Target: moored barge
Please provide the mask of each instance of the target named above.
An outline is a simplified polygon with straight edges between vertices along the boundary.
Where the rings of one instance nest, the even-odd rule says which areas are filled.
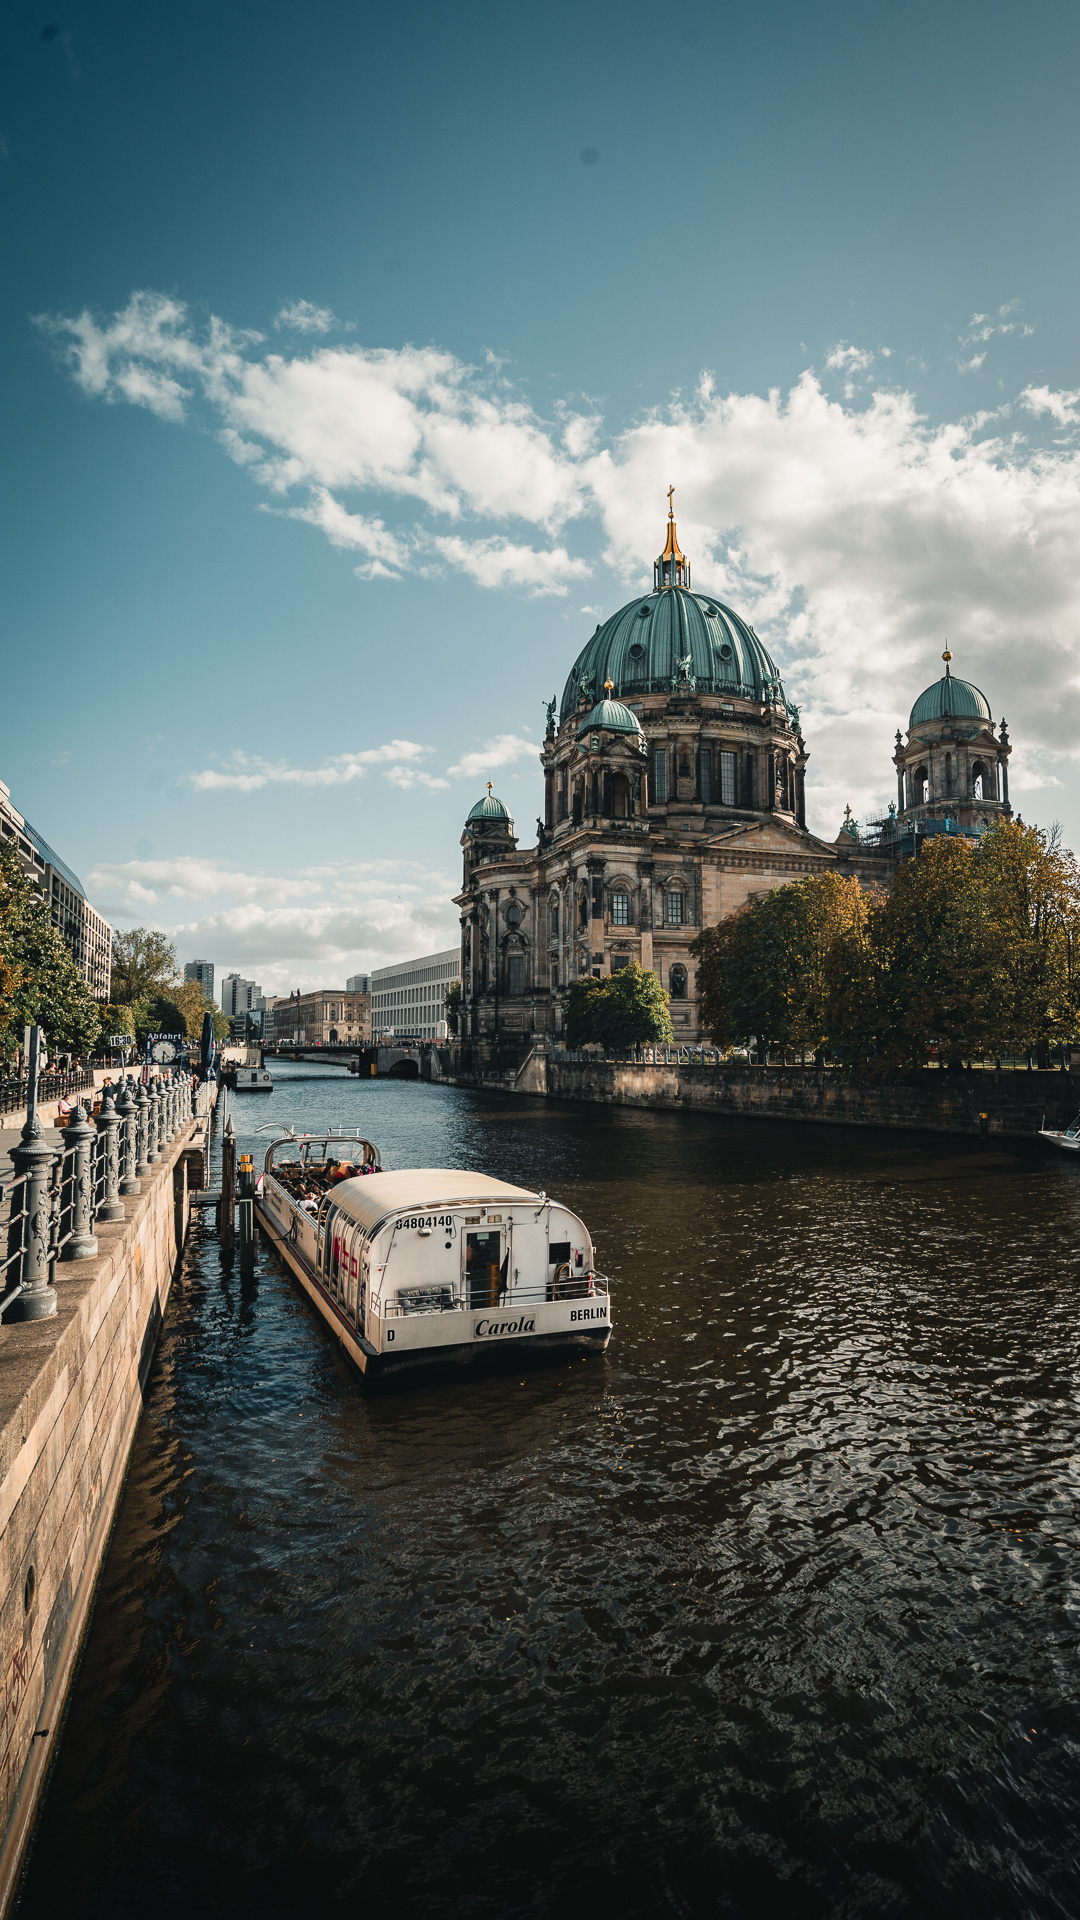
[[[591,1237],[580,1218],[550,1197],[478,1174],[441,1168],[382,1172],[377,1149],[370,1142],[330,1135],[276,1140],[268,1149],[255,1200],[262,1227],[366,1379],[436,1366],[465,1366],[512,1350],[515,1366],[528,1354],[603,1351],[611,1335],[609,1283],[596,1271]]]

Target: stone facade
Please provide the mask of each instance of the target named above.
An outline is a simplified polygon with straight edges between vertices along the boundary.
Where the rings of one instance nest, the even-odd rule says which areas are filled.
[[[890,857],[842,833],[835,844],[822,841],[805,828],[804,773],[808,757],[797,709],[786,700],[778,672],[751,628],[714,598],[689,592],[689,570],[669,514],[668,545],[657,562],[653,594],[632,602],[595,634],[569,676],[557,724],[553,700],[541,758],[545,781],[545,810],[535,848],[519,848],[509,813],[491,792],[473,808],[463,834],[464,878],[456,903],[460,909],[464,1037],[561,1032],[561,991],[574,979],[606,975],[631,960],[656,973],[669,994],[677,1038],[690,1043],[701,1037],[691,943],[701,929],[730,915],[755,895],[813,873],[838,872],[888,882]],[[601,700],[596,676],[606,671]]]
[[[273,999],[266,1010],[272,1015],[270,1036],[275,1044],[288,1044],[298,1041],[302,1045],[367,1045],[371,1036],[371,994],[351,993],[341,989],[332,989]]]

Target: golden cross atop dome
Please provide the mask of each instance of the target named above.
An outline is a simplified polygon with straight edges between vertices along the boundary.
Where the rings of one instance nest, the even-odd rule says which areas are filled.
[[[654,590],[675,587],[690,588],[690,571],[688,563],[678,544],[673,507],[674,484],[667,489],[669,506],[666,542],[663,552],[654,565]]]
[[[605,692],[609,697],[614,690],[614,683],[610,677],[605,680],[604,685]]]
[[[942,658],[945,664],[946,672],[946,678],[950,677],[950,665],[953,655],[949,648],[946,639],[946,647],[942,654]]]
[[[486,783],[487,785],[487,790],[490,795],[493,791],[493,784],[490,780]]]

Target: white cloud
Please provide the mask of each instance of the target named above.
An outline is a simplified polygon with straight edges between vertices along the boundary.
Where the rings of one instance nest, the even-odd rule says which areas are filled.
[[[96,894],[120,895],[138,903],[158,903],[163,897],[178,899],[203,899],[229,895],[245,899],[282,900],[318,893],[322,882],[314,875],[276,879],[263,874],[248,874],[202,856],[183,855],[171,858],[136,860],[118,864],[100,863],[88,876],[88,886]]]
[[[1077,411],[1077,404],[1080,400],[1080,390],[1052,390],[1046,386],[1025,388],[1019,396],[1019,403],[1033,415],[1049,414],[1062,425],[1072,425],[1080,421],[1080,415]]]
[[[95,897],[118,924],[149,923],[170,935],[182,960],[197,952],[215,955],[220,976],[236,968],[258,979],[268,993],[287,992],[290,988],[341,985],[349,973],[454,944],[458,934],[456,914],[451,902],[456,877],[448,871],[396,858],[321,865],[299,874],[245,873],[196,854],[168,860],[102,864],[89,877]]]
[[[456,536],[440,536],[431,543],[443,558],[487,588],[528,587],[534,595],[566,595],[570,582],[589,575],[591,569],[587,561],[571,558],[564,548],[543,551],[495,537],[470,542]]]
[[[560,529],[586,512],[600,519],[606,558],[628,585],[648,582],[662,527],[664,487],[676,480],[680,541],[693,560],[695,582],[735,604],[777,654],[802,712],[814,786],[826,797],[816,823],[835,832],[834,802],[842,791],[857,812],[889,795],[891,734],[920,688],[939,672],[944,634],[952,639],[957,669],[985,686],[995,712],[1007,708],[1015,739],[1040,742],[1039,778],[1045,782],[1080,741],[1080,452],[1045,435],[1080,424],[1080,390],[1023,386],[1019,409],[930,423],[910,393],[879,387],[866,349],[838,342],[825,358],[841,385],[835,398],[807,371],[788,392],[722,394],[706,373],[694,393],[657,406],[621,432],[605,431],[593,411],[545,420],[516,393],[496,359],[471,368],[440,348],[331,346],[319,335],[287,354],[216,319],[201,327],[177,300],[139,293],[116,316],[46,321],[84,393],[150,408],[169,421],[190,417],[214,430],[275,509],[301,517],[359,560],[358,572],[393,575],[403,556],[457,568],[487,589],[559,594],[589,573],[589,559],[572,556]],[[255,790],[272,782],[320,788],[359,780],[372,765],[424,772],[424,751],[412,742],[303,768],[243,759],[193,775],[196,786]],[[975,313],[962,340],[967,372],[983,367],[990,341],[1031,331],[1013,301],[993,313]],[[495,742],[457,761],[448,778],[478,777],[500,765]]]
[[[826,368],[848,374],[856,374],[868,371],[874,360],[874,354],[867,350],[840,343],[832,348],[826,355]]]
[[[308,300],[301,300],[281,308],[273,324],[279,329],[287,329],[303,333],[326,334],[337,322],[331,309],[318,306]]]
[[[412,767],[397,765],[388,769],[387,778],[390,783],[401,789],[419,787],[429,790],[445,789],[449,787],[449,781],[441,777],[432,775]]]
[[[458,761],[446,770],[451,776],[470,779],[485,775],[492,770],[509,765],[523,758],[538,756],[539,750],[535,742],[510,733],[505,733],[488,740],[482,748],[465,753]]]
[[[245,792],[256,791],[273,784],[320,788],[348,784],[363,778],[370,767],[416,760],[432,752],[432,748],[405,740],[394,740],[375,748],[339,755],[317,768],[310,769],[290,767],[282,763],[271,763],[238,750],[233,755],[231,767],[224,770],[201,770],[186,776],[197,791],[228,789]],[[395,765],[390,777],[403,769]]]

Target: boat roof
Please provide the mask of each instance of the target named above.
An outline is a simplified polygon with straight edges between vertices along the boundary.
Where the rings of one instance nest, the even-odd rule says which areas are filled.
[[[537,1193],[479,1173],[450,1169],[409,1169],[400,1171],[389,1171],[343,1180],[334,1188],[332,1197],[335,1205],[368,1228],[373,1228],[388,1215],[401,1210],[426,1212],[463,1202],[527,1202],[537,1206],[545,1204],[545,1198]]]

